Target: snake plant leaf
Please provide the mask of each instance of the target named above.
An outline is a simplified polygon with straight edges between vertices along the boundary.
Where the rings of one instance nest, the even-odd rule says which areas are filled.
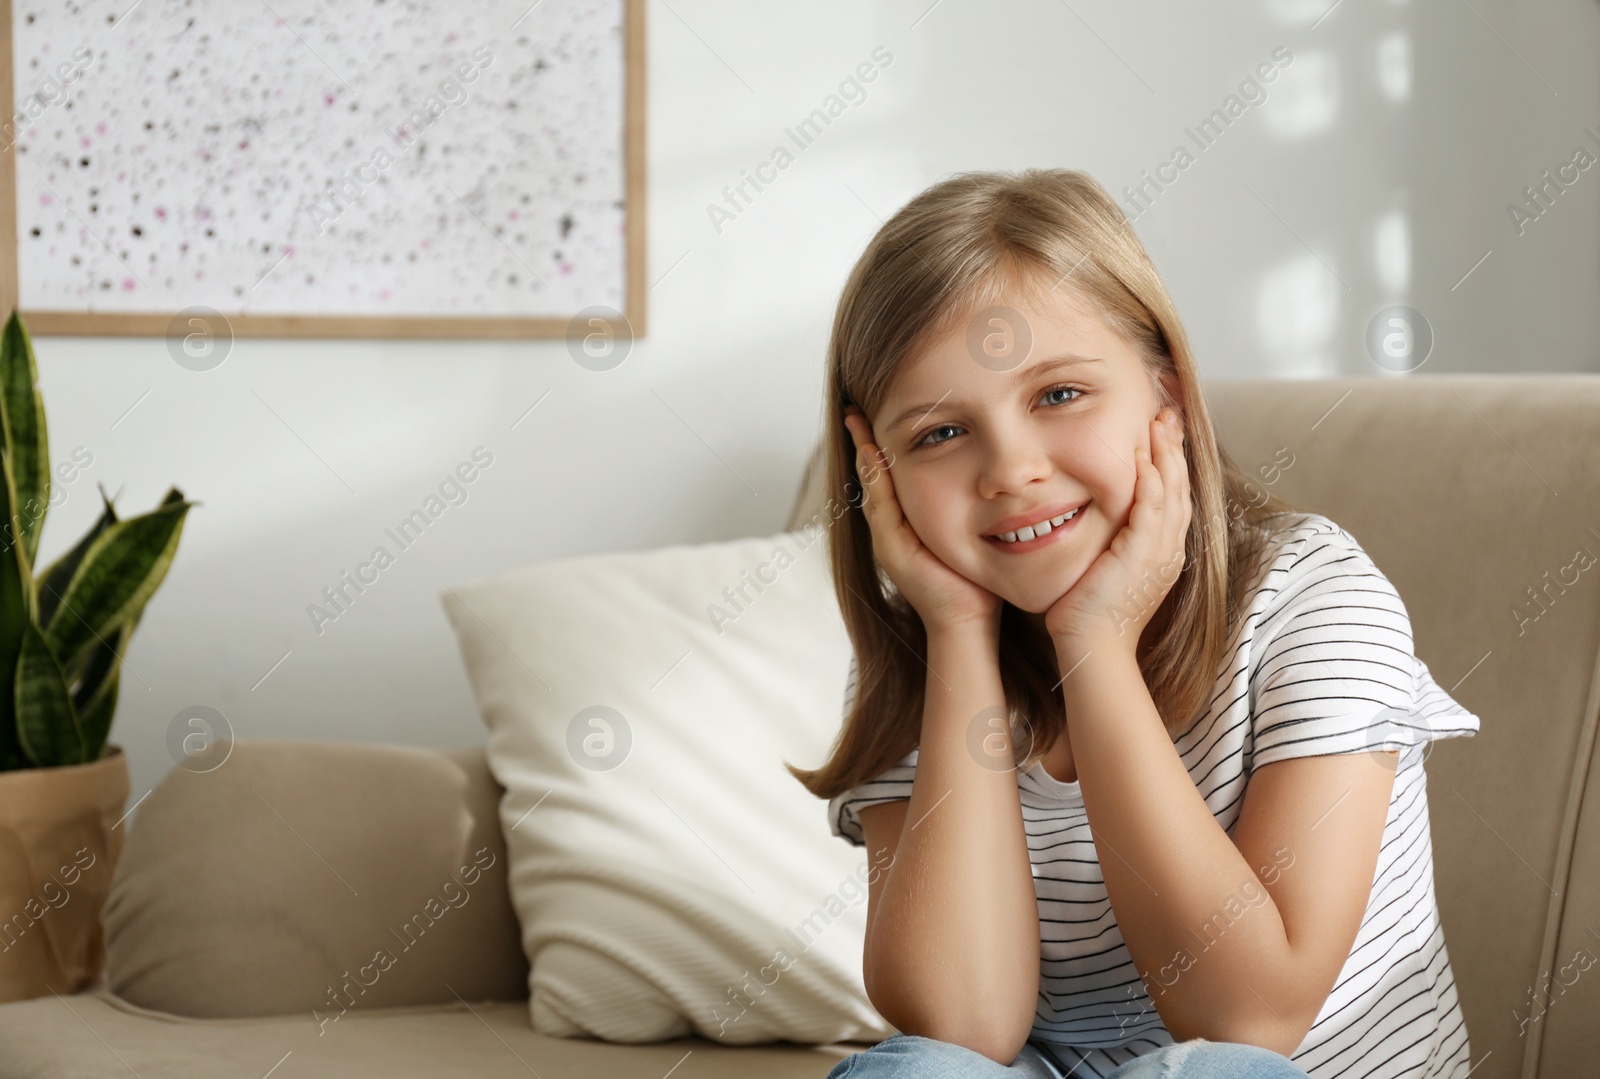
[[[99,693],[110,673],[116,669],[126,648],[127,641],[142,614],[142,609],[103,640],[97,640],[80,651],[72,664],[64,664],[63,669],[74,703],[81,717],[86,706]]]
[[[95,643],[81,650],[64,669],[81,721],[92,702],[98,699],[109,677],[114,675],[126,651],[128,641],[142,616],[143,606],[133,610],[123,623],[119,638],[97,639]],[[161,506],[182,500],[181,492],[174,486],[163,499]],[[116,518],[110,499],[106,499],[106,512],[114,523]],[[86,727],[86,738],[92,755],[95,747]],[[114,683],[110,692],[114,698],[116,690]]]
[[[8,530],[0,538],[0,769],[8,770],[38,764],[22,737],[18,726],[14,692],[15,678],[25,630],[33,622],[29,563],[20,543],[10,542],[9,537],[16,532]],[[10,456],[0,455],[0,520],[11,520],[10,507],[16,502]]]
[[[90,543],[60,600],[57,612],[44,632],[52,651],[72,665],[79,651],[98,639],[103,640],[141,608],[161,584],[176,552],[186,513],[192,505],[174,487],[163,504],[153,511],[112,523]]]
[[[105,690],[79,716],[80,728],[85,747],[86,761],[98,760],[104,752],[118,699],[119,668],[113,667],[105,684]]]
[[[99,489],[103,502],[102,513],[90,530],[73,548],[58,558],[41,573],[37,574],[35,584],[37,589],[36,602],[38,622],[42,628],[47,628],[63,593],[93,540],[119,519],[113,505],[102,484]]]
[[[23,637],[15,672],[14,708],[18,719],[17,730],[25,750],[38,767],[50,767],[83,763],[86,758],[86,750],[77,714],[73,706],[62,669],[40,629],[30,621],[23,626]]]
[[[83,735],[87,760],[99,760],[115,706],[118,666],[138,618],[136,614],[108,641],[97,640],[64,665],[64,672]],[[36,579],[39,625],[45,628],[71,578],[93,538],[117,520],[113,501],[99,485],[104,510],[96,523],[74,548],[59,558]]]
[[[143,606],[133,611],[109,640],[98,639],[80,652],[75,664],[67,670],[67,680],[82,731],[88,760],[98,760],[103,751],[114,715],[120,684],[120,667],[129,642],[143,614]],[[163,501],[163,505],[183,498],[174,487]]]
[[[84,674],[71,688],[73,706],[78,716],[87,761],[98,760],[103,753],[113,718],[119,691],[120,663],[138,621],[138,615],[122,623],[109,644],[96,643],[90,651]]]
[[[101,695],[107,682],[120,666],[129,641],[143,614],[143,607],[132,613],[113,634],[82,649],[72,664],[63,666],[72,697],[81,719],[88,707]]]
[[[11,458],[15,495],[11,507],[29,564],[35,559],[48,503],[49,467],[46,414],[38,384],[38,373],[30,335],[14,309],[0,334],[0,414],[4,427],[4,453]]]

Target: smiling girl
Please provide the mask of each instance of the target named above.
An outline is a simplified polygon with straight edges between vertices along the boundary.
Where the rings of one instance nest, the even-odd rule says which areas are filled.
[[[1409,616],[1397,592],[1352,535],[1326,517],[1292,508],[1247,479],[1216,440],[1185,334],[1147,254],[1104,189],[1077,171],[961,174],[920,194],[882,227],[854,268],[838,306],[829,352],[826,484],[853,497],[829,539],[836,591],[854,650],[843,729],[822,768],[791,771],[829,807],[833,831],[889,868],[871,881],[862,975],[871,1002],[900,1033],[839,1063],[829,1078],[901,1076],[1463,1078],[1470,1053],[1434,899],[1423,759],[1431,739],[1475,734],[1479,720],[1446,695],[1414,652]]]

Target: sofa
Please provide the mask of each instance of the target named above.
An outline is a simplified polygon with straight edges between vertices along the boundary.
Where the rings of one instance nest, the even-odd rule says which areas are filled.
[[[1239,465],[1290,504],[1328,515],[1354,534],[1399,589],[1413,621],[1417,651],[1443,686],[1484,721],[1477,737],[1438,743],[1427,762],[1437,897],[1478,1079],[1560,1079],[1600,1075],[1600,971],[1584,973],[1600,950],[1600,771],[1595,764],[1600,684],[1600,375],[1457,376],[1211,383],[1205,390],[1222,441]],[[0,1005],[0,1079],[239,1076],[541,1076],[820,1077],[861,1043],[732,1045],[697,1037],[641,1045],[539,1035],[529,1025],[529,969],[503,878],[492,875],[354,1009],[330,1009],[321,988],[293,983],[283,972],[336,961],[341,941],[370,941],[393,932],[392,896],[424,887],[476,851],[489,866],[506,852],[497,809],[501,794],[481,747],[442,748],[245,738],[234,744],[224,784],[176,767],[137,810],[104,914],[110,976],[88,991]],[[182,917],[153,929],[141,902],[181,886],[165,910],[224,903],[250,931],[229,937],[188,930]],[[285,883],[310,870],[306,847],[359,899],[336,909]],[[826,499],[815,451],[802,476],[787,528],[816,519]],[[297,819],[315,822],[274,844],[243,806],[294,804]],[[249,987],[251,1015],[217,1015],[207,1006],[219,985]],[[156,986],[161,960],[181,950],[196,974],[184,984]],[[111,991],[109,984],[137,988],[141,1005]]]

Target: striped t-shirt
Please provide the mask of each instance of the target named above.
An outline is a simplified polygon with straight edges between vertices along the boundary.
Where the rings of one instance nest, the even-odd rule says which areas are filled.
[[[1173,743],[1218,824],[1232,835],[1253,768],[1290,757],[1401,749],[1371,893],[1352,949],[1317,1019],[1291,1059],[1314,1079],[1462,1079],[1470,1069],[1470,1049],[1435,901],[1424,760],[1428,740],[1476,734],[1480,720],[1449,697],[1414,653],[1411,623],[1401,597],[1352,535],[1324,516],[1296,512],[1273,519],[1279,529],[1262,560],[1206,709]],[[1042,977],[1030,1041],[1075,1079],[1103,1076],[1139,1055],[1173,1043],[1134,966],[1114,919],[1078,784],[1059,782],[1037,764],[1016,776],[1039,907]],[[832,831],[857,847],[865,844],[857,813],[862,806],[911,797],[917,750],[882,775],[834,798],[828,805]],[[845,708],[854,697],[857,671],[852,659]]]

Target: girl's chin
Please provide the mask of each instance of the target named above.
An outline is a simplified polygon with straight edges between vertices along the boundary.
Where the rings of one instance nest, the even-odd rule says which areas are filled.
[[[1027,614],[1041,617],[1082,578],[1082,572],[1073,565],[1057,567],[1031,567],[1025,573],[1019,565],[1009,573],[997,573],[989,566],[975,565],[963,571],[968,577],[1012,606]],[[1034,579],[1041,575],[1041,571],[1059,575],[1056,580],[1047,583]]]
[[[1026,597],[1008,600],[1014,606],[1027,615],[1042,618],[1053,604],[1055,599],[1040,601],[1030,599]]]
[[[1078,583],[1082,574],[1074,574],[1066,577],[1046,588],[1030,588],[1025,593],[1006,598],[1020,610],[1039,620]]]
[[[1043,591],[1031,590],[1025,594],[1003,591],[995,591],[1001,598],[1025,614],[1042,618],[1048,611],[1068,590],[1064,587],[1058,590],[1047,590]]]

